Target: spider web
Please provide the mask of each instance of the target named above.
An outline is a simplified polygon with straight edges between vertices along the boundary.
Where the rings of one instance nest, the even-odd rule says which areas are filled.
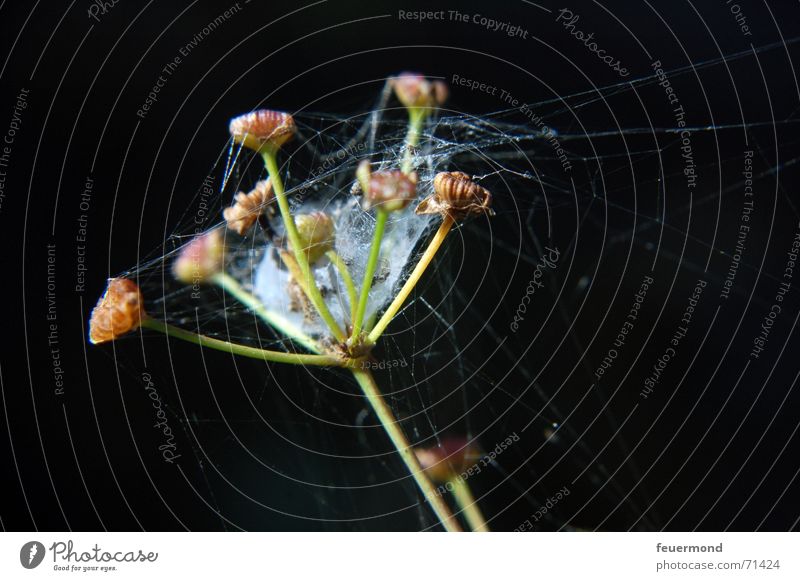
[[[753,181],[798,219],[794,200],[777,176],[791,171],[798,157],[779,155],[796,147],[796,111],[776,114],[760,104],[746,115],[710,116],[690,107],[697,91],[692,75],[738,66],[753,67],[752,58],[771,56],[778,47],[770,46],[665,72],[690,111],[686,127],[676,128],[668,107],[654,113],[645,103],[665,103],[657,75],[480,115],[443,110],[427,122],[414,158],[423,199],[437,171],[466,171],[493,193],[496,216],[461,225],[449,235],[445,248],[375,350],[378,382],[413,444],[432,447],[451,434],[465,435],[485,453],[480,474],[469,479],[491,525],[511,529],[537,513],[536,529],[659,528],[668,523],[635,452],[647,422],[659,412],[640,411],[632,386],[652,358],[651,336],[670,339],[671,326],[657,328],[658,298],[649,297],[643,307],[656,320],[638,345],[628,345],[613,381],[598,380],[595,373],[618,326],[610,309],[625,310],[640,279],[648,273],[681,301],[691,280],[676,281],[679,269],[718,288],[734,255],[729,226],[736,221],[743,184],[741,140],[754,152]],[[196,458],[196,469],[185,475],[227,529],[269,527],[247,513],[253,506],[281,519],[277,528],[436,528],[436,524],[347,373],[230,361],[224,365],[200,355],[208,384],[201,397],[184,391],[173,409]],[[346,116],[298,112],[299,135],[279,160],[294,211],[326,210],[336,217],[338,250],[360,282],[375,220],[351,194],[356,166],[365,158],[381,169],[397,168],[405,150],[406,113],[392,101],[388,85],[368,113]],[[264,348],[301,349],[260,322],[254,314],[219,289],[205,286],[199,293],[172,279],[170,268],[177,252],[196,232],[193,212],[202,194],[198,190],[162,247],[127,274],[141,285],[152,315],[208,335]],[[273,232],[260,230],[242,239],[226,231],[226,268],[246,288],[317,336],[324,332],[319,323],[287,311],[285,274],[275,257],[275,241],[283,234],[276,220]],[[413,205],[390,222],[370,311],[379,312],[393,296],[436,226],[435,220],[414,215]],[[223,180],[209,204],[218,218],[235,193],[266,177],[260,159],[230,143],[214,170]],[[346,318],[338,275],[327,264],[314,272],[336,317]],[[688,189],[681,129],[690,132],[699,187]],[[763,272],[758,255],[742,255],[739,277]],[[516,329],[510,326],[533,277],[541,275]],[[491,454],[511,434],[526,442]],[[568,488],[571,508],[559,508],[553,498]],[[309,499],[301,512],[288,499],[294,494]],[[766,269],[764,278],[778,283],[779,270]],[[770,300],[759,292],[754,303],[767,308]],[[702,338],[703,328],[692,328],[694,339]]]

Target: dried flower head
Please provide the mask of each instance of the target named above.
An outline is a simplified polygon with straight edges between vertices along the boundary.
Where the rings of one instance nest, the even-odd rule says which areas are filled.
[[[375,207],[388,212],[403,210],[416,196],[417,173],[413,172],[406,174],[399,170],[390,170],[371,172],[368,163],[365,166],[363,161],[359,166],[357,172],[357,177],[360,184],[363,196],[363,208],[367,210]]]
[[[177,258],[173,265],[173,275],[180,281],[186,284],[193,285],[207,282],[211,277],[221,271],[223,262],[223,242],[221,233],[218,229],[214,229],[195,237],[181,249]]]
[[[93,310],[90,319],[89,339],[91,343],[98,344],[114,340],[121,336],[138,328],[145,313],[142,306],[143,300],[139,287],[132,281],[124,278],[113,278],[108,281],[107,289]]]
[[[334,247],[335,237],[335,230],[334,223],[330,216],[325,213],[320,211],[298,215],[295,219],[297,229],[303,249],[307,257],[310,265],[315,263]]]
[[[417,73],[405,72],[391,79],[390,82],[399,101],[407,108],[429,108],[441,106],[447,99],[449,92],[446,84],[441,81],[429,81],[423,76]]]
[[[416,209],[416,214],[440,214],[447,215],[454,219],[459,219],[472,215],[484,214],[490,216],[495,215],[491,207],[492,197],[489,191],[476,183],[466,174],[462,172],[440,172],[435,177],[433,183],[434,193],[423,200]]]
[[[274,198],[274,194],[271,182],[267,180],[262,180],[257,182],[253,190],[248,193],[240,192],[236,194],[234,204],[223,211],[223,216],[227,223],[228,228],[243,236],[252,228],[254,224],[266,214],[270,215],[274,214],[274,209],[270,204]]]
[[[230,121],[229,128],[230,134],[235,142],[240,143],[246,147],[259,151],[265,148],[278,149],[293,136],[296,128],[293,118],[289,113],[261,109],[234,118]]]
[[[438,446],[427,448],[418,448],[414,450],[420,464],[432,480],[439,482],[446,482],[456,477],[481,457],[480,453],[466,438],[450,436],[442,439]]]

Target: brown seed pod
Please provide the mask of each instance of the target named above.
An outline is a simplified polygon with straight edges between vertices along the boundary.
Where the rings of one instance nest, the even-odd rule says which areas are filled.
[[[406,174],[399,170],[389,170],[374,172],[368,172],[369,167],[359,166],[358,183],[362,183],[363,205],[365,210],[376,208],[389,212],[403,210],[416,196],[417,173],[413,172]]]
[[[399,101],[407,108],[428,108],[441,106],[447,99],[449,92],[447,86],[441,81],[429,81],[423,76],[417,73],[405,72],[389,80],[391,85]]]
[[[437,482],[446,482],[458,477],[461,472],[471,467],[481,456],[476,447],[463,437],[448,436],[442,439],[439,445],[428,448],[418,448],[414,450],[420,464],[431,479]]]
[[[242,192],[237,193],[234,199],[235,203],[223,211],[223,216],[227,223],[228,228],[244,236],[262,216],[274,214],[274,209],[270,204],[274,198],[271,182],[267,180],[258,181],[253,190],[246,194]]]
[[[303,214],[299,215],[295,218],[295,222],[301,243],[306,254],[309,264],[314,264],[327,252],[334,248],[335,236],[335,227],[333,221],[325,212],[318,211],[307,214]]]
[[[293,118],[290,114],[284,112],[261,109],[234,118],[230,121],[229,128],[230,134],[235,142],[240,143],[246,147],[259,151],[265,148],[278,149],[293,136],[296,128]]]
[[[141,321],[145,314],[142,304],[143,298],[137,285],[132,280],[121,278],[113,278],[108,281],[107,289],[91,313],[89,335],[90,343],[97,344],[112,341],[123,335],[136,329],[141,325]]]
[[[221,234],[218,229],[214,229],[195,237],[181,249],[176,260],[173,265],[173,274],[181,282],[190,285],[205,283],[214,275],[222,270],[224,248]]]
[[[437,214],[447,215],[454,219],[460,219],[472,215],[484,214],[490,216],[494,215],[491,205],[492,197],[489,191],[476,183],[466,174],[462,172],[440,172],[435,177],[433,183],[434,193],[422,201],[415,210],[417,214]]]

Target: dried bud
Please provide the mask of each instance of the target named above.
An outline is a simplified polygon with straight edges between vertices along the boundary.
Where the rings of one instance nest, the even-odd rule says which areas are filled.
[[[173,275],[180,281],[189,285],[193,285],[207,282],[211,277],[221,271],[223,260],[223,243],[221,233],[217,228],[197,236],[182,248],[173,266]]]
[[[462,172],[440,172],[435,177],[433,183],[435,193],[422,201],[416,209],[416,214],[440,214],[447,215],[454,219],[458,219],[473,215],[484,214],[490,216],[494,215],[491,205],[492,197],[489,191],[476,183],[466,174]]]
[[[327,252],[333,248],[335,240],[335,229],[333,221],[328,215],[323,212],[318,211],[307,214],[298,215],[295,220],[301,243],[308,259],[309,264],[314,264]]]
[[[137,285],[132,280],[121,278],[113,278],[108,281],[107,289],[93,310],[90,319],[89,339],[91,343],[98,344],[115,340],[119,337],[138,328],[145,313],[142,306],[143,300],[141,293]]]
[[[406,207],[416,196],[417,172],[406,174],[399,170],[389,170],[370,173],[367,181],[368,185],[363,192],[363,208],[368,209],[375,207],[387,212],[398,211]]]
[[[267,180],[263,180],[256,183],[255,188],[246,194],[242,192],[237,193],[234,199],[235,203],[223,211],[223,216],[227,223],[228,227],[243,237],[266,212],[275,212],[269,204],[274,198],[271,182]]]
[[[447,86],[441,81],[428,81],[421,74],[405,72],[391,79],[391,84],[399,101],[407,108],[428,108],[441,106],[446,101],[449,92]]]
[[[467,469],[482,457],[477,450],[465,437],[446,437],[436,446],[429,448],[419,448],[414,450],[420,464],[431,479],[437,482],[447,482],[457,477],[463,471]]]
[[[271,110],[258,110],[232,119],[229,125],[229,131],[234,141],[252,149],[259,151],[266,148],[278,149],[293,136],[296,128],[293,118],[290,114]]]

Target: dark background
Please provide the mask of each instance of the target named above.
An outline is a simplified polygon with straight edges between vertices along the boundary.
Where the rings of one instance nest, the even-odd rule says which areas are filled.
[[[433,305],[440,297],[456,338],[437,342],[436,355],[420,356],[414,378],[395,371],[390,385],[412,385],[392,398],[400,413],[411,415],[461,383],[464,391],[434,407],[435,425],[411,418],[407,427],[416,441],[467,430],[487,450],[533,420],[521,441],[472,482],[493,529],[514,530],[565,485],[572,492],[536,529],[789,530],[800,516],[798,469],[797,290],[793,285],[762,358],[747,363],[752,340],[770,307],[798,224],[796,113],[800,96],[791,59],[797,62],[798,10],[787,3],[740,2],[753,35],[745,38],[723,2],[570,3],[584,31],[594,31],[608,53],[623,58],[632,75],[623,81],[555,23],[553,14],[524,2],[458,3],[457,10],[519,24],[530,32],[529,39],[511,38],[471,23],[398,21],[397,10],[455,8],[445,3],[329,2],[313,5],[240,2],[241,10],[184,57],[144,120],[136,115],[161,70],[203,27],[232,5],[221,2],[118,4],[92,20],[87,2],[0,6],[2,37],[0,130],[5,131],[21,88],[31,91],[11,153],[2,208],[4,324],[0,456],[3,468],[2,527],[9,530],[218,530],[414,530],[436,526],[378,428],[337,427],[311,420],[305,410],[351,425],[364,407],[347,375],[262,366],[148,336],[98,348],[85,343],[85,323],[107,279],[171,249],[206,175],[220,176],[228,145],[228,118],[258,106],[346,115],[372,109],[387,77],[408,69],[449,80],[454,74],[495,84],[539,108],[567,140],[575,165],[575,197],[547,147],[532,163],[549,184],[529,195],[520,179],[495,180],[497,219],[469,225],[440,261],[441,275],[422,289]],[[682,186],[682,163],[675,134],[634,130],[675,125],[661,88],[649,78],[656,58],[668,72],[694,127],[714,127],[692,138],[702,183],[692,199]],[[756,213],[730,300],[718,299],[735,243],[741,204],[741,160],[745,136],[756,153]],[[618,330],[633,295],[657,254],[656,281],[635,336],[611,374],[594,386],[593,373]],[[640,400],[641,383],[669,340],[695,281],[702,276],[709,283],[683,348],[651,398]],[[545,243],[565,249],[559,268],[519,334],[506,331]],[[151,375],[178,435],[181,458],[175,466],[162,462],[142,379],[145,370]],[[56,325],[66,390],[56,395],[47,316],[47,244],[56,244]],[[87,176],[92,178],[85,291],[75,292],[79,203]],[[482,116],[506,107],[495,98],[451,85],[450,113]],[[398,353],[436,335],[436,323],[429,321],[396,337]],[[294,402],[276,395],[278,386],[293,391]],[[510,114],[502,121],[524,125],[525,117]],[[547,235],[547,207],[552,211],[552,238]],[[567,419],[553,439],[547,430]],[[666,228],[657,218],[664,203]]]

